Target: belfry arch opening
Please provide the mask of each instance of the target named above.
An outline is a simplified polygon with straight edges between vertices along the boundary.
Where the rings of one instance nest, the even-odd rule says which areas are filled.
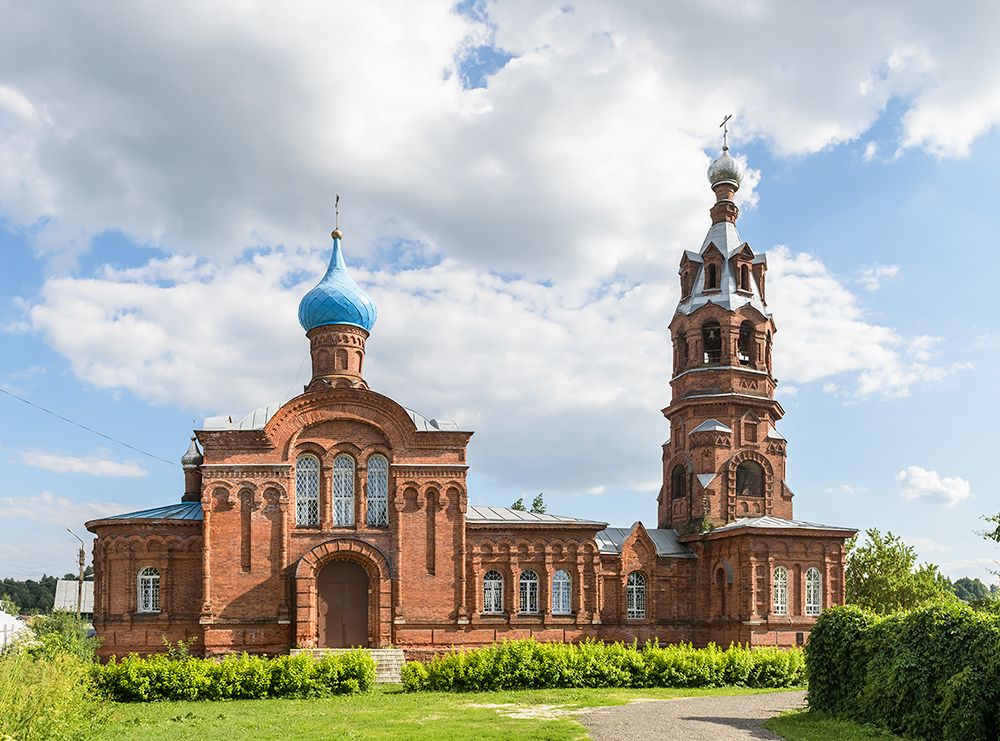
[[[749,265],[744,264],[740,267],[739,276],[739,290],[750,292],[751,290],[751,274]]]
[[[706,266],[705,289],[708,290],[715,290],[719,288],[719,267],[714,263],[710,263]]]
[[[738,496],[764,497],[764,468],[757,462],[748,460],[739,464],[736,474],[736,488]]]
[[[738,345],[738,356],[740,365],[749,366],[754,365],[756,352],[754,335],[755,331],[753,324],[749,321],[743,321],[740,326]]]
[[[715,321],[709,321],[702,326],[702,330],[704,351],[704,364],[717,364],[721,362],[722,352],[722,341],[721,328],[719,322]]]
[[[686,484],[687,472],[685,466],[678,464],[672,469],[671,478],[671,495],[672,499],[682,499],[686,494]]]

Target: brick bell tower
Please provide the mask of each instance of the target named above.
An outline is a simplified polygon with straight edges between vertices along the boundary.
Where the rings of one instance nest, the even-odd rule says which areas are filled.
[[[674,528],[683,535],[698,532],[745,517],[773,516],[788,519],[792,517],[792,494],[785,484],[786,442],[774,428],[785,412],[773,396],[777,382],[772,373],[772,338],[777,329],[766,305],[765,278],[767,266],[765,254],[756,254],[735,229],[739,210],[733,199],[741,184],[742,170],[724,143],[721,155],[709,167],[708,178],[717,200],[710,210],[712,224],[699,252],[685,251],[680,264],[681,298],[669,327],[673,345],[672,400],[663,412],[670,424],[670,438],[663,446],[663,482],[658,499],[658,519],[660,528]]]

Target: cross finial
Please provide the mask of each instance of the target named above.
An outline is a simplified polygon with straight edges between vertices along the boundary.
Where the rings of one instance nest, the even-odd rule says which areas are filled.
[[[335,229],[339,229],[339,203],[340,197],[338,192],[335,199]]]
[[[723,150],[728,151],[728,122],[732,117],[733,114],[727,114],[720,125],[721,128],[723,128]]]

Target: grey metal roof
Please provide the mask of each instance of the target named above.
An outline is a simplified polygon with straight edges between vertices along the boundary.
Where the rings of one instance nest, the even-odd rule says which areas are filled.
[[[744,244],[734,224],[727,221],[714,224],[710,227],[699,253],[698,262],[703,262],[703,255],[710,245],[714,245],[722,253],[723,261],[718,290],[704,291],[705,277],[705,267],[703,263],[698,269],[691,295],[678,303],[677,312],[688,315],[704,305],[711,303],[731,311],[749,304],[767,317],[768,313],[755,279],[751,276],[751,293],[737,291],[737,281],[728,260],[741,249]],[[766,264],[766,260],[762,254],[753,256],[753,264]]]
[[[765,439],[787,440],[784,436],[779,433],[773,425],[770,425]]]
[[[204,520],[201,502],[181,502],[178,503],[150,509],[105,517],[97,519],[161,519],[174,520],[197,521]]]
[[[721,432],[732,433],[732,429],[723,423],[715,419],[709,419],[702,423],[691,431],[689,434],[692,434],[700,432]]]
[[[232,416],[217,416],[205,418],[202,427],[206,431],[229,430],[262,430],[282,405],[276,401],[256,409],[247,414],[238,421],[234,421]],[[428,419],[411,409],[406,408],[405,410],[419,431],[435,432],[440,431],[459,431],[458,425],[452,421],[432,419]]]
[[[694,558],[695,556],[691,549],[679,542],[677,532],[672,529],[646,529],[655,546],[657,555],[667,557]],[[595,539],[601,553],[608,554],[621,554],[623,542],[632,531],[632,528],[625,528],[609,527],[596,534]]]
[[[718,473],[709,473],[707,474],[698,474],[697,478],[703,489],[708,487],[718,476]]]
[[[79,582],[74,580],[67,580],[61,579],[57,581],[53,609],[72,612],[76,612],[79,593]],[[94,610],[94,581],[83,580],[82,607],[80,612],[93,614]]]
[[[481,506],[469,506],[466,515],[467,522],[474,523],[489,523],[527,525],[538,524],[575,524],[603,526],[607,523],[576,518],[547,514],[542,514],[508,508]]]
[[[796,520],[791,520],[768,516],[754,517],[742,518],[711,531],[715,533],[747,528],[758,529],[789,529],[812,530],[849,530],[854,531],[855,529]]]

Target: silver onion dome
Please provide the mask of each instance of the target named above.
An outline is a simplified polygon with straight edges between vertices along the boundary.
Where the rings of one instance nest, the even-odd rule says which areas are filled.
[[[729,154],[728,146],[724,146],[721,155],[712,162],[707,171],[708,179],[713,188],[717,185],[723,183],[729,183],[738,188],[741,183],[742,177],[742,169],[738,162]]]
[[[204,458],[198,446],[196,438],[192,435],[189,446],[187,451],[181,459],[182,468],[193,468],[202,465]]]

